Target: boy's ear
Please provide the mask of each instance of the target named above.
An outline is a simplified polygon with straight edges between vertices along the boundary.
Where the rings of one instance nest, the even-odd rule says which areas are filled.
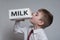
[[[40,20],[38,23],[38,25],[44,25],[44,21]]]

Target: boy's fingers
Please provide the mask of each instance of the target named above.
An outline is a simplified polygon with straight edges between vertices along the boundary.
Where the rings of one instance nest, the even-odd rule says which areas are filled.
[[[25,19],[22,19],[23,22]]]
[[[23,21],[25,20],[23,19],[16,19],[16,22]]]

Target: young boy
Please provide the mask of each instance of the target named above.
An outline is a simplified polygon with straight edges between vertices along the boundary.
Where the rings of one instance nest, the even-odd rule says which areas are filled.
[[[21,33],[18,35],[25,34],[23,36],[25,37],[22,39],[26,40],[48,40],[43,29],[44,29],[52,24],[53,18],[53,16],[48,10],[44,9],[39,9],[38,11],[33,14],[32,13],[32,18],[30,20],[33,25],[33,27],[21,27],[20,24],[21,21],[25,21],[23,20],[16,20],[15,27],[14,31],[15,29],[15,33]],[[20,37],[22,38],[22,36]],[[21,40],[20,38],[19,40]]]

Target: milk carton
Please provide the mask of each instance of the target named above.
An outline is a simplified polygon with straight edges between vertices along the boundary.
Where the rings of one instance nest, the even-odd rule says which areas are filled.
[[[13,20],[18,19],[23,19],[32,18],[32,13],[30,9],[28,8],[25,8],[21,9],[17,9],[9,10],[9,19],[12,19],[10,20],[15,19]]]

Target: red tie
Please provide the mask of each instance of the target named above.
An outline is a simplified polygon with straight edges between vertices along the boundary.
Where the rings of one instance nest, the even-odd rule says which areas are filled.
[[[30,37],[33,32],[33,30],[31,30],[27,38],[27,40],[29,40]]]

